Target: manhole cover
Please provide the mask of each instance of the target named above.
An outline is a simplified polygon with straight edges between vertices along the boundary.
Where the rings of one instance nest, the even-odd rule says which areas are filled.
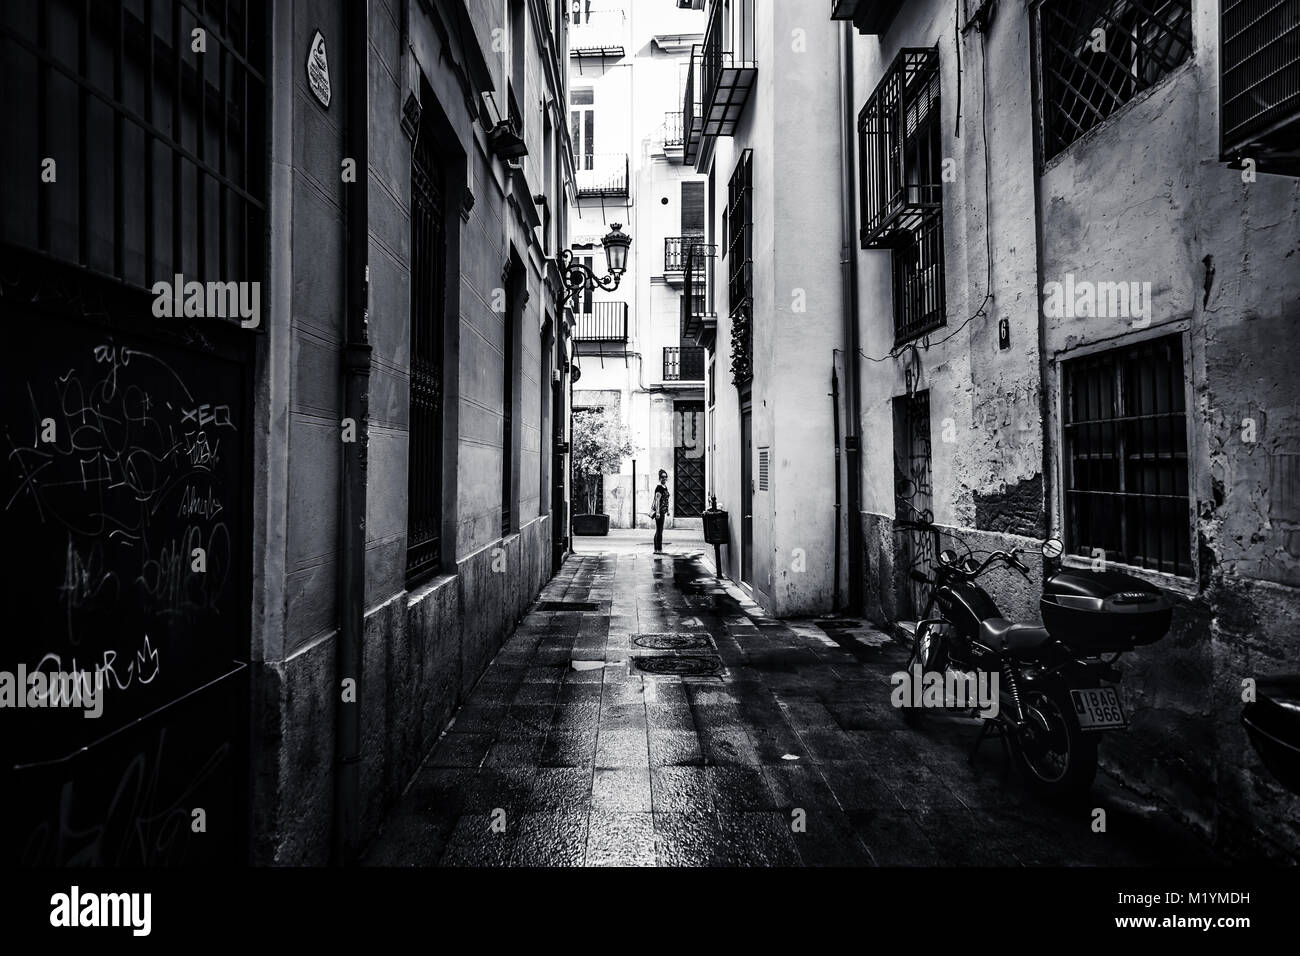
[[[564,601],[540,601],[537,607],[537,611],[548,612],[585,612],[596,611],[599,607],[598,603],[590,602]]]
[[[707,635],[671,634],[645,634],[634,639],[633,643],[641,647],[649,649],[668,650],[703,649],[710,646]]]
[[[635,657],[633,662],[639,671],[657,675],[695,676],[717,675],[721,669],[721,662],[717,657],[693,656],[673,656]]]

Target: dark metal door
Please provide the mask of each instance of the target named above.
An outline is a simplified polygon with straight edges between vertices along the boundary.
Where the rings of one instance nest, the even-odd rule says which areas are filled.
[[[441,566],[442,484],[443,339],[446,274],[446,184],[433,136],[427,126],[418,134],[411,162],[411,335],[409,456],[408,460],[407,581],[411,587],[433,576]]]
[[[699,401],[675,402],[674,409],[674,487],[673,491],[674,515],[678,517],[696,517],[703,513],[705,505],[705,437],[703,403]]]
[[[901,520],[918,520],[929,521],[933,519],[932,467],[929,392],[922,391],[895,399],[895,475],[896,517]],[[913,581],[908,574],[914,568],[928,573],[934,558],[934,534],[925,531],[907,530],[898,533],[899,553],[895,566],[895,588],[900,597],[898,612],[899,618],[913,618],[924,609],[927,585]]]
[[[752,573],[753,521],[752,428],[752,408],[747,402],[742,408],[741,421],[741,580],[747,583],[751,583]]]

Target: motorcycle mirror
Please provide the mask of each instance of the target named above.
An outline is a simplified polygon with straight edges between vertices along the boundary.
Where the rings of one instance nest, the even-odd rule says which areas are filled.
[[[950,549],[943,549],[938,556],[941,564],[945,565],[950,565],[956,562],[958,557],[955,551]]]
[[[1059,559],[1062,555],[1064,550],[1062,540],[1055,538],[1049,538],[1043,543],[1042,550],[1043,557],[1049,560],[1054,560]]]

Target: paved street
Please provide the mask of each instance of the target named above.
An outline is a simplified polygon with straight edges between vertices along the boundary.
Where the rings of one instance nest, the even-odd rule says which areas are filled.
[[[585,539],[496,658],[390,817],[366,860],[373,865],[688,865],[1191,864],[1215,861],[1156,809],[1140,805],[1102,776],[1085,804],[1049,808],[1024,791],[1014,773],[1006,776],[997,743],[986,744],[973,768],[964,759],[978,729],[974,721],[931,715],[912,729],[888,703],[888,675],[903,666],[907,654],[880,632],[848,622],[778,621],[766,617],[733,586],[717,584],[695,558],[700,542],[685,540],[673,555],[656,556],[629,531],[612,542]],[[1107,809],[1107,832],[1091,831],[1093,807]],[[719,673],[682,676],[713,659]]]

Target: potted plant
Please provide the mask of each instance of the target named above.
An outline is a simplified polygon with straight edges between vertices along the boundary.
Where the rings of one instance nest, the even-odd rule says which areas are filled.
[[[609,515],[597,513],[596,487],[602,476],[617,473],[623,460],[636,452],[627,429],[617,418],[612,409],[583,409],[574,412],[572,422],[572,459],[575,478],[581,481],[584,494],[575,501],[575,512],[580,504],[586,505],[586,513],[573,515],[573,534],[578,535],[607,535],[609,528]]]

